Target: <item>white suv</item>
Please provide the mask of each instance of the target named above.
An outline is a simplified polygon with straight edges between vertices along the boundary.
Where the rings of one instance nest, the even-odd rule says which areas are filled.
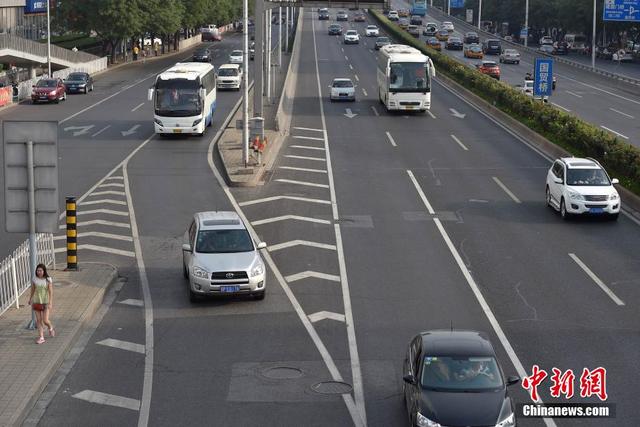
[[[546,182],[546,204],[561,212],[562,219],[567,219],[573,214],[586,214],[603,215],[608,214],[611,219],[617,219],[621,206],[620,196],[613,186],[619,182],[616,178],[611,179],[603,168],[596,160],[589,158],[571,158],[558,158],[548,172]]]
[[[225,64],[220,66],[217,73],[216,84],[218,89],[233,89],[240,90],[242,81],[242,69],[240,64]]]
[[[368,25],[365,30],[366,36],[369,37],[375,37],[379,36],[379,30],[377,26],[373,25]]]
[[[355,30],[349,30],[345,33],[344,38],[344,44],[359,44],[359,35],[357,31]]]
[[[190,298],[193,303],[203,296],[248,294],[260,299],[264,299],[266,278],[265,265],[258,250],[266,248],[265,242],[255,244],[240,217],[235,212],[215,211],[195,214],[185,235],[182,247],[184,276],[188,279]]]
[[[442,24],[442,29],[446,30],[450,33],[452,33],[454,30],[454,26],[452,22],[448,21],[444,21]]]

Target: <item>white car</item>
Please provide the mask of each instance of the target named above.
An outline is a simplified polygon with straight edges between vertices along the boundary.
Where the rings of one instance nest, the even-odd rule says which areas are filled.
[[[375,37],[379,36],[379,30],[377,26],[373,25],[368,25],[365,30],[366,36],[369,37]]]
[[[344,34],[344,38],[343,40],[344,44],[359,44],[359,35],[357,31],[355,30],[349,30]]]
[[[216,80],[216,85],[218,89],[233,89],[240,90],[241,87],[243,74],[241,64],[223,64],[218,69]]]
[[[391,10],[388,14],[388,19],[391,21],[398,21],[399,19],[399,15],[397,11],[395,10]]]
[[[229,211],[197,212],[193,217],[190,225],[184,236],[184,242],[182,246],[184,276],[189,280],[189,292],[193,303],[203,296],[212,296],[249,294],[259,299],[264,299],[266,278],[265,266],[259,251],[266,248],[265,242],[255,244],[245,225],[236,212]]]
[[[549,96],[545,95],[543,97],[539,96],[534,96],[534,80],[530,79],[525,79],[523,85],[520,87],[522,92],[526,95],[531,97],[535,99],[536,100],[541,100],[544,102],[548,102],[548,101]]]
[[[331,86],[330,93],[330,99],[332,102],[336,100],[346,100],[354,102],[355,100],[355,86],[350,78],[334,78]]]
[[[229,55],[229,63],[234,64],[243,64],[243,51],[241,50],[233,50]]]
[[[568,219],[571,215],[578,214],[607,215],[612,219],[617,219],[621,208],[621,201],[618,193],[613,185],[618,183],[617,179],[611,179],[599,163],[591,158],[571,158],[558,158],[549,169],[546,180],[546,204],[559,211],[563,219]]]
[[[444,21],[442,24],[441,28],[450,32],[450,33],[454,31],[454,26],[452,22],[448,21]]]
[[[519,64],[520,62],[520,54],[517,50],[513,49],[504,49],[499,58],[500,63],[508,63]]]

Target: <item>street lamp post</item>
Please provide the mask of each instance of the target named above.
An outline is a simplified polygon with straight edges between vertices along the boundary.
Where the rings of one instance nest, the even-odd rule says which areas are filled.
[[[592,68],[596,69],[595,68],[596,48],[596,12],[597,4],[596,0],[594,0],[593,3],[593,14],[592,35],[591,57]]]
[[[482,4],[482,0],[479,0],[478,13],[478,29],[481,29],[481,22]]]
[[[52,77],[51,62],[51,42],[50,19],[50,1],[47,0],[47,51],[48,73],[48,77],[50,78]]]
[[[529,27],[528,23],[529,19],[529,0],[526,0],[525,5],[525,35],[524,46],[527,47],[528,45],[529,31]]]
[[[243,96],[243,111],[242,115],[243,119],[243,162],[245,167],[247,167],[249,158],[249,129],[248,125],[249,115],[248,79],[249,69],[248,34],[249,30],[248,19],[248,0],[243,0],[243,74],[242,78]]]

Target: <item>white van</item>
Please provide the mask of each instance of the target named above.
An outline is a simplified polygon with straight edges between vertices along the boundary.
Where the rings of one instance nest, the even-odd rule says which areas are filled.
[[[218,89],[233,89],[238,90],[241,88],[242,80],[242,68],[240,64],[224,64],[218,68],[217,79],[216,81]]]

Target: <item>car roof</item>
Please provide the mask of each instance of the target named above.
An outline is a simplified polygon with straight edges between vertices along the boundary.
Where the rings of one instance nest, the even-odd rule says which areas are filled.
[[[375,25],[367,25],[367,28],[377,28],[377,26]]]
[[[217,230],[240,229],[246,229],[242,221],[236,212],[230,211],[208,211],[206,212],[200,212],[195,214],[195,218],[199,225],[199,230]]]
[[[353,81],[349,78],[335,78],[334,77],[333,82],[344,81],[352,82]]]
[[[497,67],[497,63],[494,61],[484,61],[483,60],[482,65],[487,66],[492,66],[496,65]]]
[[[348,33],[357,33],[357,30],[351,29],[346,32]]]
[[[495,356],[495,352],[491,343],[485,334],[481,332],[469,330],[433,330],[420,333],[422,341],[422,354],[430,356]]]
[[[500,42],[500,40],[498,39],[487,39],[486,42]]]
[[[240,64],[224,64],[219,67],[219,70],[224,69],[236,69],[240,68]]]
[[[595,160],[588,158],[565,157],[560,159],[566,164],[568,168],[573,169],[601,169],[601,166]]]
[[[461,38],[457,36],[453,36],[449,38],[450,41],[455,40],[461,40]]]
[[[233,50],[231,53],[231,55],[237,54],[239,52],[241,54],[244,52],[241,50]]]

